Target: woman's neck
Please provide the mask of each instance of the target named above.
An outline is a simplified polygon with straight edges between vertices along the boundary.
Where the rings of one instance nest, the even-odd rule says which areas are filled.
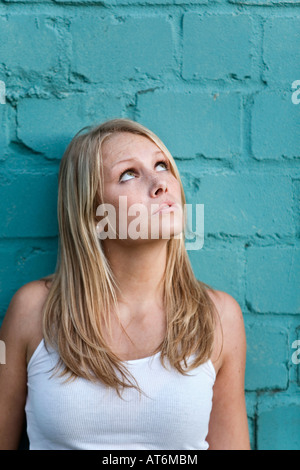
[[[145,244],[140,244],[136,243],[132,246],[123,244],[116,240],[110,240],[109,243],[104,243],[103,246],[105,254],[108,260],[120,290],[117,294],[118,301],[131,307],[133,311],[142,311],[144,306],[148,310],[150,304],[162,307],[163,299],[163,278],[165,270],[167,255],[167,240],[157,240],[157,243],[153,242]]]

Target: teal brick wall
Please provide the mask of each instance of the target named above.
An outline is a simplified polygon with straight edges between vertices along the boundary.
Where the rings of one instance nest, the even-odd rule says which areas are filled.
[[[61,156],[69,141],[78,130],[86,125],[120,116],[138,120],[158,134],[175,156],[183,180],[188,202],[205,204],[204,243],[202,249],[189,252],[197,277],[230,294],[240,303],[245,319],[248,346],[246,378],[246,396],[252,449],[300,449],[300,367],[292,361],[295,342],[300,336],[300,107],[292,101],[293,83],[300,78],[300,0],[294,0],[0,0],[0,80],[5,86],[5,103],[0,96],[0,322],[15,291],[25,283],[53,272],[56,261],[58,232],[56,214],[57,175]]]

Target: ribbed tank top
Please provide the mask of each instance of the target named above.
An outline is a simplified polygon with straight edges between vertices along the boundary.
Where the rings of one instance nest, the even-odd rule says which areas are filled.
[[[52,371],[60,357],[54,349],[46,348],[43,339],[28,362],[28,390],[26,404],[27,432],[30,444],[30,450],[112,450],[117,449],[138,450],[142,449],[151,450],[163,449],[168,450],[205,450],[209,447],[206,439],[212,405],[213,387],[216,376],[214,367],[210,360],[189,372],[185,377],[167,363],[167,370],[161,365],[160,352],[150,357],[123,362],[137,380],[144,394],[140,394],[135,388],[124,389],[121,399],[114,389],[106,386],[100,382],[95,383],[82,378],[67,382]]]

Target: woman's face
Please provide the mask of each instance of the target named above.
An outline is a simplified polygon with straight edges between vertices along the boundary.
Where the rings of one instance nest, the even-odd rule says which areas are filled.
[[[169,161],[162,151],[147,137],[126,132],[113,134],[105,140],[102,146],[104,177],[104,204],[111,204],[116,209],[116,224],[117,238],[127,240],[168,238],[181,234],[183,227],[183,213],[180,183],[173,174]]]

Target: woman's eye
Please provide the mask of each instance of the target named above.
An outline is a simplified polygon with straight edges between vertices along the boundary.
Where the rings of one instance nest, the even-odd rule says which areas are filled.
[[[134,171],[130,169],[125,171],[120,175],[119,181],[128,181],[126,180],[131,179],[131,177],[127,178],[124,177],[130,176],[134,176]]]
[[[135,170],[133,169],[129,169],[125,171],[120,175],[119,182],[122,182],[127,181],[135,177]],[[160,167],[161,168],[159,171],[165,170],[164,171],[169,169],[168,163],[165,161],[158,161],[155,166],[156,168]]]
[[[156,166],[163,166],[166,171],[168,169],[168,165],[167,162],[163,161],[161,161],[157,163]]]

